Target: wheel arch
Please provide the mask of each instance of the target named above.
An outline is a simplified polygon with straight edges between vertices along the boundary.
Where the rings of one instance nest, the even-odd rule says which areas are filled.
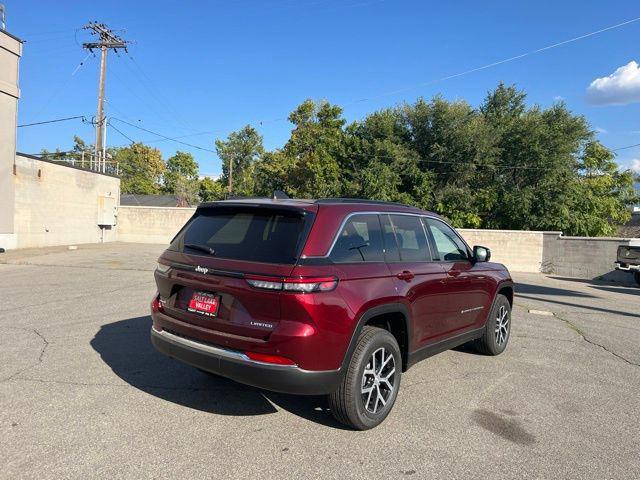
[[[345,371],[350,361],[356,346],[357,341],[364,326],[375,326],[389,331],[396,339],[400,348],[402,359],[402,371],[406,371],[408,367],[408,361],[410,348],[411,330],[411,325],[409,312],[406,306],[400,303],[394,302],[373,307],[367,310],[361,315],[353,332],[344,358],[340,370]]]
[[[514,301],[514,286],[513,282],[505,282],[500,284],[497,291],[496,296],[500,294],[504,295],[509,301],[511,307],[513,307]]]
[[[504,295],[508,300],[512,309],[513,308],[515,291],[513,280],[504,280],[498,284],[495,293],[488,311],[485,318],[485,322],[483,323],[482,327],[486,326],[486,323],[489,319],[499,295]]]

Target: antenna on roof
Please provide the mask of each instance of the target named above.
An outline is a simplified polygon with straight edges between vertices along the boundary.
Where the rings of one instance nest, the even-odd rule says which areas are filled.
[[[273,200],[290,199],[290,197],[284,192],[280,190],[275,190],[273,193],[272,198]]]

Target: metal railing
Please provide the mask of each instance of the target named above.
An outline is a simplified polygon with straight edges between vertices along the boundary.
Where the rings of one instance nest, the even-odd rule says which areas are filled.
[[[90,151],[83,151],[81,152],[48,152],[37,155],[46,161],[64,163],[81,169],[120,176],[119,162],[115,161],[107,152],[105,159],[99,151],[97,155]]]

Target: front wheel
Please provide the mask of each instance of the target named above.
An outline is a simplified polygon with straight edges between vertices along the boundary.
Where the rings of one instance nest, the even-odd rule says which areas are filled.
[[[397,342],[394,336],[386,330],[369,326],[365,326],[362,331],[342,382],[337,390],[329,395],[329,404],[334,417],[340,422],[352,428],[359,430],[367,430],[379,425],[387,416],[393,407],[399,390],[402,365],[400,350]]]
[[[484,331],[481,337],[474,342],[476,349],[481,353],[488,355],[498,355],[504,351],[507,345],[510,336],[511,318],[511,305],[508,299],[503,294],[498,294],[496,298],[486,323]]]

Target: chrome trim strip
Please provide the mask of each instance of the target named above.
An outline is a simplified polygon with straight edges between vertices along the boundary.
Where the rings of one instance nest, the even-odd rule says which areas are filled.
[[[463,314],[475,311],[482,310],[485,308],[482,306],[478,306],[480,307],[476,307],[462,310],[461,313],[462,314]]]
[[[264,365],[272,367],[285,368],[297,368],[297,365],[283,365],[252,360],[245,354],[241,352],[227,349],[203,343],[172,334],[165,330],[159,331],[152,326],[154,333],[170,341],[202,351],[212,355],[241,361],[249,364],[260,365]]]
[[[170,267],[174,269],[192,272],[203,275],[210,276],[221,276],[237,278],[244,278],[245,274],[242,272],[237,272],[206,267],[207,271],[206,273],[199,272],[197,269],[201,265],[193,265],[176,262],[172,262]]]
[[[359,211],[355,212],[351,212],[345,217],[337,231],[331,244],[327,254],[322,256],[318,256],[308,257],[306,258],[326,258],[330,256],[334,247],[338,240],[340,234],[351,217],[358,215],[385,215],[383,214],[396,215],[415,216],[419,217],[426,216],[420,214],[403,212],[383,211],[385,212],[377,211]]]
[[[335,235],[327,254],[320,256],[309,256],[303,258],[328,258],[331,254],[334,247],[338,240],[340,234],[348,221],[352,216],[359,215],[395,215],[414,216],[421,219],[428,218],[441,222],[451,228],[457,236],[467,247],[469,253],[471,250],[466,242],[452,226],[440,218],[432,215],[405,212],[385,211],[358,211],[356,212],[352,212],[347,215],[342,222]],[[447,263],[443,260],[439,260],[438,263]],[[427,235],[428,244],[430,245],[429,236]],[[426,227],[422,221],[422,223],[426,233]]]

